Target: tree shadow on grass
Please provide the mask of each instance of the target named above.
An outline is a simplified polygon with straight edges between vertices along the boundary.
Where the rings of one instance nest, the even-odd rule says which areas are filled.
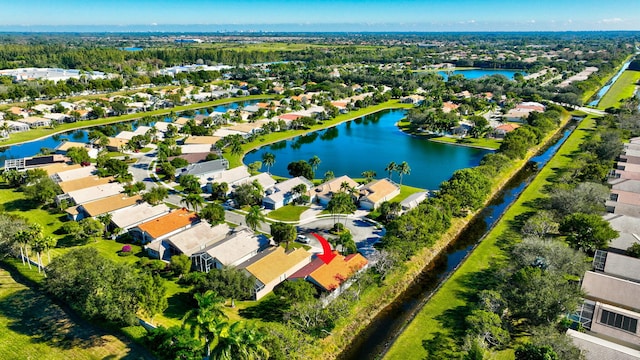
[[[241,309],[239,313],[242,317],[250,319],[260,319],[269,322],[282,322],[284,316],[284,312],[287,310],[285,305],[279,297],[272,296],[267,299],[260,301],[257,305],[249,307],[245,309]]]
[[[12,331],[29,336],[34,343],[41,343],[67,350],[75,348],[89,348],[105,346],[108,342],[104,337],[108,333],[99,333],[78,325],[58,306],[50,301],[46,296],[37,293],[27,288],[13,292],[0,300],[0,315],[9,319],[7,327]]]
[[[32,210],[38,208],[39,204],[33,201],[26,199],[16,199],[11,201],[5,202],[3,205],[5,211],[10,212],[14,212],[19,211],[24,212]]]
[[[189,310],[196,307],[195,301],[193,299],[193,295],[188,292],[180,292],[174,294],[167,299],[168,305],[167,309],[163,312],[165,316],[170,318],[181,319],[186,313]]]

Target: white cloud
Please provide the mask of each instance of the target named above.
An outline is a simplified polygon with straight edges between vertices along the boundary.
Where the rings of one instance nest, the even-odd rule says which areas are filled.
[[[611,18],[607,19],[603,19],[598,22],[602,23],[618,23],[623,22],[623,19],[619,18]]]
[[[155,26],[159,25],[155,22],[154,22],[149,25],[153,26]]]

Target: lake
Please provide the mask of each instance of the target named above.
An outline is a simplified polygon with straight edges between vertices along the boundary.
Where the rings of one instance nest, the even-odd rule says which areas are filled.
[[[276,161],[271,170],[271,174],[289,177],[287,166],[290,162],[309,159],[316,155],[322,160],[316,172],[316,178],[322,178],[326,171],[331,170],[337,176],[346,175],[360,179],[362,171],[372,170],[376,172],[378,178],[387,177],[388,173],[383,170],[392,161],[399,163],[406,160],[411,168],[411,174],[403,176],[403,184],[428,189],[437,189],[442,181],[448,180],[455,170],[477,166],[484,155],[492,151],[432,142],[425,139],[408,135],[400,131],[395,124],[406,115],[406,110],[388,110],[362,117],[327,129],[314,132],[285,141],[274,143],[248,153],[244,159],[245,165],[257,161],[261,161],[263,152],[275,153]],[[392,180],[399,181],[397,172]]]
[[[526,72],[518,70],[496,69],[470,69],[466,70],[440,71],[437,73],[444,77],[444,80],[447,81],[449,75],[462,75],[468,79],[478,79],[486,76],[495,75],[501,75],[511,80],[513,80],[515,74],[520,73],[526,76]]]

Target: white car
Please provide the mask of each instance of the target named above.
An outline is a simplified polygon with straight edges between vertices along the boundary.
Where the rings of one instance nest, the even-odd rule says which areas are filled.
[[[311,241],[304,235],[300,234],[298,234],[296,238],[296,241],[304,244],[307,244]]]

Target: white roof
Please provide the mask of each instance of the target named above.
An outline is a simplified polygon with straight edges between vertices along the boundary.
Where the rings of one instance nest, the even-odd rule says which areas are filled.
[[[272,187],[277,183],[275,179],[274,179],[267,173],[261,173],[259,174],[251,177],[246,180],[247,183],[251,183],[256,180],[257,180],[264,190],[270,189]]]
[[[286,194],[291,192],[294,187],[300,184],[306,184],[307,190],[312,189],[313,185],[310,181],[303,177],[299,176],[294,178],[288,179],[280,183],[277,183],[273,188],[274,192],[264,198],[269,201],[276,204],[284,200]]]
[[[124,189],[122,185],[118,183],[108,183],[100,185],[71,192],[67,193],[74,201],[78,205],[121,193]]]
[[[250,174],[245,166],[240,166],[235,168],[224,171],[211,182],[216,183],[220,183],[225,182],[230,185],[233,185],[249,178]]]
[[[624,215],[608,214],[602,217],[609,222],[612,228],[622,233],[640,234],[640,219]]]
[[[115,136],[115,138],[120,139],[127,140],[131,140],[134,136],[139,135],[131,131],[123,131],[121,132]]]
[[[115,211],[112,214],[112,222],[118,227],[122,229],[127,229],[149,220],[153,219],[169,212],[171,210],[164,204],[153,206],[145,202],[139,204],[126,208]]]
[[[70,116],[65,114],[59,113],[50,113],[42,115],[44,118],[58,121],[63,120],[69,117]]]
[[[194,253],[202,250],[225,239],[230,230],[229,226],[225,223],[220,224],[213,227],[205,221],[203,221],[175,235],[171,236],[167,239],[165,241],[169,243],[186,255],[190,256]]]
[[[214,134],[212,135],[220,137],[224,137],[228,135],[237,135],[235,134],[242,135],[246,135],[246,133],[244,132],[237,131],[225,129],[226,128],[223,128],[216,130]]]
[[[236,262],[240,261],[246,256],[258,251],[269,243],[268,239],[262,235],[257,235],[248,229],[243,227],[220,242],[215,244],[204,250],[207,253],[212,257],[216,258],[221,263],[226,266],[230,266],[237,265]]]
[[[54,177],[56,181],[61,182],[68,181],[81,178],[90,176],[94,174],[96,170],[97,170],[95,166],[91,165],[92,166],[88,166],[70,170],[65,171],[56,173],[53,177]]]
[[[418,192],[410,195],[400,203],[402,207],[408,208],[412,208],[417,207],[419,203],[426,199],[428,195],[428,192]]]
[[[640,358],[640,351],[603,339],[593,335],[568,329],[567,334],[572,340],[574,344],[584,352],[587,360],[615,359],[616,360],[631,360]]]
[[[180,145],[181,150],[183,155],[184,154],[201,153],[206,153],[211,152],[211,149],[212,145],[208,144],[189,144],[185,145]]]

